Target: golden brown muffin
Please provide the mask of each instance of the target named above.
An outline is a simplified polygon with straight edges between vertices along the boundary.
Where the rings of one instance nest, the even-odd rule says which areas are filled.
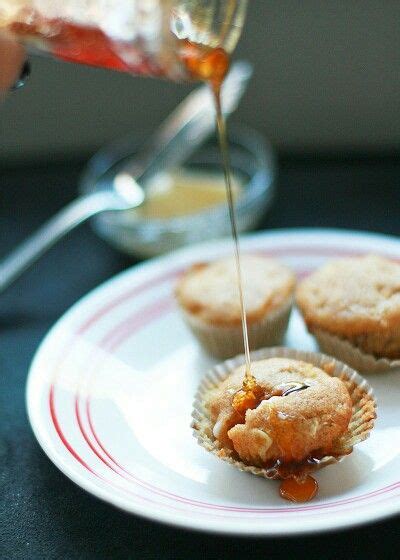
[[[369,255],[367,256],[334,260],[315,272],[303,281],[297,290],[296,299],[309,331],[318,335],[319,331],[333,335],[347,341],[364,352],[379,357],[394,359],[400,358],[400,265],[382,257]]]
[[[241,389],[244,375],[244,366],[237,369],[218,387],[211,390],[206,399],[205,405],[210,412],[213,434],[222,448],[227,448],[235,451],[242,461],[248,464],[261,467],[278,461],[282,463],[299,462],[313,456],[320,457],[334,453],[336,441],[347,431],[352,413],[352,402],[345,384],[339,379],[331,376],[312,364],[288,358],[272,358],[252,363],[252,373],[262,391],[257,408],[247,410],[244,416],[237,413],[232,406],[234,395]]]
[[[241,315],[235,258],[228,258],[194,265],[181,277],[176,288],[176,296],[188,325],[207,351],[221,358],[227,358],[243,352],[243,342],[241,326]],[[279,344],[287,327],[291,308],[295,284],[295,274],[273,259],[254,255],[244,255],[241,260],[243,283],[243,290],[248,322],[250,348],[254,349],[266,346]]]

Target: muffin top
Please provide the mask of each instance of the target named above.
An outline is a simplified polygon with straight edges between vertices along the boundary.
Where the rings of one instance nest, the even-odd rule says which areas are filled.
[[[332,261],[313,273],[301,283],[297,290],[296,299],[310,330],[319,328],[340,336],[356,336],[388,330],[400,327],[400,265],[385,258],[372,255],[342,259]]]
[[[252,363],[252,372],[262,393],[256,408],[248,409],[243,416],[237,413],[232,406],[234,395],[241,389],[244,375],[244,366],[237,369],[217,388],[212,390],[208,395],[206,405],[209,409],[215,437],[222,447],[234,450],[242,460],[252,465],[261,466],[278,460],[285,463],[301,461],[312,456],[321,456],[333,453],[337,439],[347,431],[352,412],[352,403],[346,386],[341,380],[306,362],[284,358],[273,358]]]
[[[192,266],[182,277],[178,283],[176,290],[176,295],[179,303],[190,314],[209,324],[217,326],[235,326],[240,324],[241,320],[240,304],[237,280],[236,262],[233,257],[206,263],[202,263]],[[249,324],[256,322],[261,319],[268,313],[277,309],[290,300],[294,291],[295,283],[294,273],[273,259],[254,255],[244,255],[241,260],[244,299],[247,313],[247,319]]]

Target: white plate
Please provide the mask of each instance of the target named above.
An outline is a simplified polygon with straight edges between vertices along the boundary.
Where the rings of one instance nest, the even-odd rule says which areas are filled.
[[[400,372],[369,377],[378,398],[378,420],[372,436],[339,465],[329,467],[317,474],[321,492],[313,502],[294,506],[278,497],[278,484],[239,472],[206,452],[196,444],[190,429],[192,400],[200,378],[211,362],[200,350],[182,322],[173,297],[173,290],[177,275],[191,263],[232,252],[232,243],[223,241],[190,248],[131,269],[103,285],[73,307],[53,328],[37,352],[28,378],[27,401],[29,417],[37,439],[49,457],[69,478],[94,495],[129,512],[182,527],[235,534],[284,535],[343,528],[379,519],[400,512]],[[331,257],[376,251],[400,260],[400,241],[385,236],[321,230],[291,230],[253,235],[242,240],[242,248],[247,251],[259,251],[281,258],[302,277]],[[293,313],[286,344],[301,349],[315,350],[313,339],[308,335],[298,314]]]

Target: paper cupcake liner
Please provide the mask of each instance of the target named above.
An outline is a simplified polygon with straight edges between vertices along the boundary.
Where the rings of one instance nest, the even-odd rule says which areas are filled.
[[[186,323],[205,351],[215,357],[221,359],[231,358],[243,352],[243,334],[241,325],[233,327],[222,327],[209,325],[200,320],[196,317],[184,312],[184,318]],[[294,302],[290,301],[279,309],[269,314],[262,320],[248,325],[249,344],[251,350],[256,350],[263,347],[275,346],[280,345],[287,329],[293,303]]]
[[[342,339],[327,332],[322,330],[315,330],[313,333],[321,350],[325,353],[335,357],[358,371],[365,373],[384,373],[396,369],[400,369],[400,359],[392,360],[384,358],[377,358],[371,354],[367,354],[347,340]]]
[[[330,375],[340,378],[347,386],[353,405],[352,415],[347,432],[335,442],[334,456],[326,456],[311,464],[301,465],[301,476],[318,470],[328,465],[339,462],[344,456],[352,452],[353,446],[368,438],[376,417],[376,403],[372,389],[368,382],[355,371],[345,364],[326,355],[317,353],[300,351],[287,348],[276,347],[252,352],[251,356],[253,361],[277,357],[295,359],[310,363],[324,370]],[[235,453],[229,449],[222,448],[213,435],[213,427],[208,410],[205,404],[206,395],[212,389],[217,387],[238,367],[246,363],[243,355],[214,366],[202,380],[195,398],[192,415],[193,419],[192,426],[194,435],[201,446],[214,455],[242,471],[247,472],[270,479],[278,479],[282,477],[275,467],[262,468],[249,465],[239,459]],[[295,470],[286,476],[296,476]]]

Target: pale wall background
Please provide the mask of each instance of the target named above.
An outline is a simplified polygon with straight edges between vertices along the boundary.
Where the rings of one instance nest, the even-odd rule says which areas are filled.
[[[250,60],[256,65],[256,75],[249,91],[235,119],[262,130],[282,150],[296,152],[392,151],[399,147],[400,133],[400,1],[393,0],[250,0],[249,19],[237,54]],[[27,160],[91,153],[99,146],[127,132],[136,130],[141,137],[146,136],[188,91],[189,87],[138,78],[34,58],[32,80],[27,88],[11,96],[0,109],[0,161]]]

